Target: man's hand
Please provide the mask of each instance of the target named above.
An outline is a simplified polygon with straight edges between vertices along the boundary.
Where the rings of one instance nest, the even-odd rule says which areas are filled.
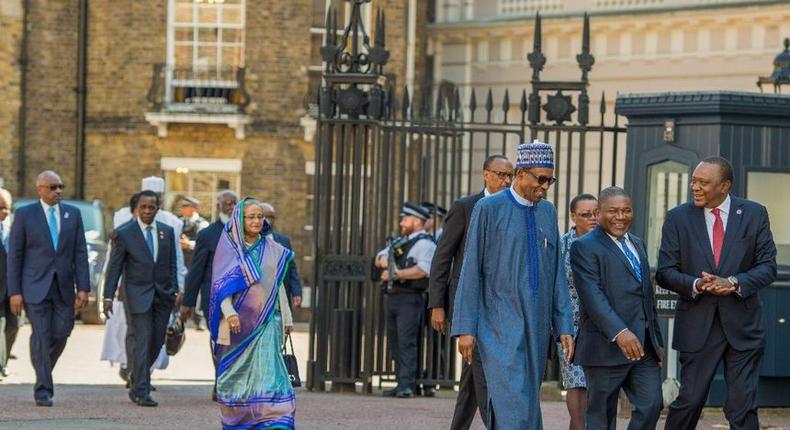
[[[381,280],[386,282],[390,280],[389,273],[390,272],[386,270],[382,272],[381,276]],[[397,280],[398,278],[398,271],[396,270],[394,271],[395,275],[393,279],[393,280]]]
[[[431,308],[431,325],[434,330],[445,335],[447,331],[447,325],[446,316],[444,308],[441,307]]]
[[[475,336],[467,335],[462,335],[458,337],[458,350],[467,364],[471,364],[472,362],[473,351],[476,345],[476,340]]]
[[[570,364],[573,358],[575,350],[575,345],[573,337],[569,335],[561,335],[560,340],[562,345],[562,349],[565,356],[566,363]]]
[[[175,307],[180,308],[180,307],[183,302],[184,292],[181,290],[180,289],[176,296],[175,305]]]
[[[703,279],[700,283],[704,286],[705,291],[718,296],[726,296],[735,292],[736,288],[733,284],[730,283],[728,279],[704,272],[702,272]]]
[[[633,361],[636,361],[640,359],[644,356],[644,350],[638,338],[629,330],[626,330],[619,334],[618,334],[615,340],[626,358]]]
[[[110,318],[112,314],[113,302],[111,299],[104,299],[103,302],[103,312],[106,318],[108,319]]]
[[[293,307],[297,308],[301,307],[302,301],[302,297],[300,296],[293,296],[292,299],[292,303]]]
[[[16,294],[9,297],[9,301],[10,309],[11,313],[17,316],[20,316],[23,308],[23,298],[21,294]]]
[[[75,302],[74,306],[75,310],[78,310],[83,308],[88,302],[88,292],[86,291],[78,291],[75,298]]]
[[[656,351],[658,358],[658,363],[660,368],[662,368],[664,363],[665,355],[665,353],[664,348],[658,347]]]
[[[191,318],[193,312],[192,308],[187,306],[181,305],[179,309],[180,313],[179,317],[182,323],[184,323]]]
[[[375,266],[382,269],[386,269],[388,266],[388,259],[386,255],[384,255],[378,257],[375,262]]]
[[[291,325],[285,325],[284,328],[284,333],[287,335],[291,334],[293,330],[293,326]]]
[[[228,324],[232,333],[236,334],[240,333],[241,329],[241,327],[240,320],[238,315],[233,315],[229,317],[227,317]]]

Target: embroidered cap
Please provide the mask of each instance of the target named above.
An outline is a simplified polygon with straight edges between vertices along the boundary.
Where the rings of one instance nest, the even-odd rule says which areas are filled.
[[[424,201],[419,204],[428,211],[429,216],[433,216],[435,210],[436,217],[443,219],[447,214],[447,210],[441,206],[435,205],[430,202]]]
[[[146,177],[147,178],[142,179],[141,187],[141,191],[149,190],[158,193],[163,193],[165,190],[165,182],[163,178],[154,176]]]
[[[403,206],[400,215],[401,217],[406,216],[413,216],[425,221],[430,218],[430,212],[425,208],[419,205],[407,202]]]
[[[533,142],[520,144],[516,149],[516,159],[515,168],[520,168],[524,169],[529,168],[554,168],[554,156],[552,146],[536,139]]]

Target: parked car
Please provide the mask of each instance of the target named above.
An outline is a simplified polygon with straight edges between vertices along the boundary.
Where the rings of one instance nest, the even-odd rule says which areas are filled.
[[[101,280],[107,248],[107,230],[105,226],[102,204],[97,200],[92,202],[73,200],[63,200],[63,203],[77,207],[80,211],[85,233],[89,267],[91,290],[89,297],[89,303],[78,313],[78,317],[86,324],[103,324],[104,318],[102,311],[102,289]],[[17,208],[39,201],[30,199],[16,199],[14,203],[14,212]]]

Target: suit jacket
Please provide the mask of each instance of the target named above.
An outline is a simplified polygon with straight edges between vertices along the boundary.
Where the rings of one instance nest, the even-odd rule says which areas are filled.
[[[431,272],[429,276],[429,292],[428,308],[444,308],[448,313],[448,318],[452,319],[452,308],[463,262],[467,231],[475,204],[484,197],[484,192],[463,197],[454,202],[445,218],[443,232],[439,240],[431,265]]]
[[[620,331],[627,328],[637,336],[643,345],[650,341],[656,349],[663,347],[663,341],[658,322],[648,260],[644,244],[639,238],[629,233],[629,238],[636,248],[641,268],[641,283],[628,259],[618,245],[599,226],[577,240],[571,245],[571,263],[574,283],[580,299],[580,323],[577,339],[577,347],[574,361],[581,366],[615,366],[631,363],[613,340]]]
[[[289,298],[296,296],[301,297],[302,293],[301,280],[295,263],[293,260],[287,269],[284,280],[284,287]],[[288,249],[293,250],[289,237],[281,233],[273,232],[273,239],[278,243]]]
[[[200,308],[204,312],[204,316],[208,317],[208,308],[211,291],[212,269],[214,254],[223,231],[224,224],[221,220],[217,220],[198,233],[190,267],[185,280],[185,291],[183,301],[183,305],[191,307],[195,307],[197,302],[198,293],[200,293],[201,299]]]
[[[7,287],[7,254],[4,246],[0,242],[0,317],[5,317],[5,303],[7,299],[8,294]],[[2,240],[1,236],[0,240]]]
[[[9,239],[8,261],[8,295],[22,294],[25,303],[38,304],[45,299],[54,280],[57,279],[61,297],[67,303],[73,302],[75,297],[75,283],[77,290],[90,292],[88,257],[82,219],[78,208],[65,204],[60,204],[60,228],[57,251],[53,247],[48,221],[40,202],[36,202],[19,208],[15,211],[15,219]]]
[[[659,285],[680,295],[676,311],[673,347],[682,352],[696,352],[703,346],[710,330],[717,310],[724,334],[731,346],[738,350],[756,349],[763,345],[765,334],[758,291],[775,280],[777,274],[775,245],[770,228],[767,210],[757,203],[731,196],[731,202],[719,266],[714,265],[713,253],[704,217],[704,209],[687,203],[668,211],[663,227],[656,279]],[[703,271],[723,277],[736,276],[742,292],[740,296],[733,294],[722,297],[704,293],[692,297],[693,284]]]
[[[145,241],[143,233],[137,222],[124,224],[117,229],[113,240],[104,293],[104,299],[113,299],[119,278],[123,273],[124,279],[124,299],[132,314],[143,313],[150,310],[156,292],[162,297],[174,300],[178,289],[176,267],[176,255],[173,229],[165,224],[157,221],[156,225],[158,232],[156,239],[158,243],[157,259],[154,261]]]

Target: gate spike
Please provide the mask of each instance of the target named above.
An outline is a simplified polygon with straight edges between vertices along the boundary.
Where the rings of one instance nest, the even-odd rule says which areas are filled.
[[[325,34],[325,45],[330,45],[334,44],[332,29],[332,18],[333,6],[330,6],[328,10],[327,10],[325,26],[326,31]]]
[[[472,113],[473,114],[477,107],[476,95],[475,90],[476,89],[472,88],[471,93],[469,104],[470,109]]]
[[[422,100],[421,113],[420,111],[421,117],[425,119],[430,118],[431,112],[431,103],[432,105],[431,95],[428,89],[423,89]]]
[[[386,109],[386,113],[385,118],[389,120],[394,119],[395,115],[396,108],[397,102],[394,90],[391,86],[386,93],[387,98]]]
[[[385,47],[385,27],[384,10],[383,12],[380,7],[377,8],[376,29],[374,41],[375,41],[375,46]]]
[[[401,108],[402,120],[411,119],[409,115],[410,107],[410,103],[409,91],[408,86],[404,86],[403,93],[403,100]]]
[[[605,92],[606,91],[602,92],[600,107],[599,111],[601,115],[605,114],[606,110]]]
[[[459,88],[456,87],[454,93],[454,102],[455,118],[453,118],[457,120],[463,115],[461,114],[462,108],[462,104],[461,99],[460,92]]]
[[[526,112],[528,107],[526,90],[524,88],[522,91],[522,95],[520,103],[520,109],[522,113],[522,114]]]
[[[489,115],[493,108],[492,91],[491,87],[488,90],[485,108]]]
[[[505,117],[510,108],[509,91],[506,87],[505,93],[503,99],[503,103],[502,107]]]

